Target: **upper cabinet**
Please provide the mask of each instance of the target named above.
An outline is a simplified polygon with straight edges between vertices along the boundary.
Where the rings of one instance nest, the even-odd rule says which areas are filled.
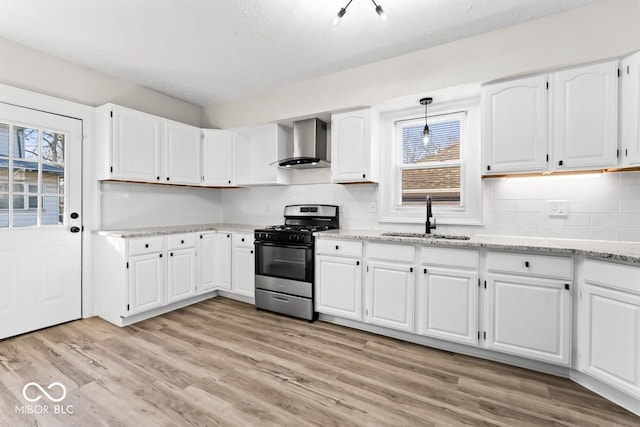
[[[290,156],[293,146],[291,129],[279,124],[274,123],[261,126],[234,130],[235,169],[236,185],[277,185],[288,184],[290,180],[289,171],[279,167],[275,162]]]
[[[147,182],[159,182],[162,178],[162,139],[163,119],[155,116],[111,104],[108,104],[98,108],[97,112],[98,120],[98,136],[100,143],[98,161],[102,164],[98,168],[98,175],[100,179],[117,179]]]
[[[167,182],[177,184],[200,184],[201,180],[200,163],[201,156],[200,152],[201,146],[201,129],[195,127],[173,121],[165,120],[164,129],[164,136],[165,172]]]
[[[97,108],[97,132],[98,136],[97,161],[98,179],[107,179],[157,183],[192,184],[199,185],[201,180],[200,164],[201,160],[201,133],[199,128],[180,123],[112,104],[107,104]]]
[[[613,166],[617,165],[618,131],[618,61],[614,61],[561,71],[553,74],[552,85],[553,103],[552,110],[554,119],[552,144],[553,150],[554,169],[558,170]]]
[[[543,75],[483,86],[482,90],[483,134],[485,162],[485,173],[525,172],[537,172],[545,170],[547,165],[547,76]]]
[[[623,59],[621,65],[621,125],[622,157],[624,165],[635,166],[640,165],[640,52]]]
[[[484,174],[554,171],[610,167],[617,164],[618,130],[618,61],[608,62],[569,69],[546,75],[541,75],[482,86],[483,118]]]
[[[331,178],[333,183],[367,182],[378,182],[379,156],[377,128],[379,119],[377,112],[370,108],[332,115],[331,140]]]
[[[233,174],[234,153],[233,152],[233,132],[226,130],[203,129],[202,146],[202,185],[211,186],[232,186],[234,181]]]

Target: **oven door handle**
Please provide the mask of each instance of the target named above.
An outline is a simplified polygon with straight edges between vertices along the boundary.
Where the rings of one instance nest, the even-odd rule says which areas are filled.
[[[257,242],[256,240],[255,245],[258,246],[263,246],[278,247],[282,248],[301,249],[311,249],[312,245],[303,245],[305,244],[297,245],[291,245],[275,243]]]

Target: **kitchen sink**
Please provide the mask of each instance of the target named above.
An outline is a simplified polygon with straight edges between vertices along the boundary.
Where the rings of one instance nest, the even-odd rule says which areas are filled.
[[[381,234],[383,236],[396,237],[424,238],[440,239],[455,240],[469,240],[470,238],[469,236],[459,235],[432,234],[419,233],[400,232],[386,232]]]

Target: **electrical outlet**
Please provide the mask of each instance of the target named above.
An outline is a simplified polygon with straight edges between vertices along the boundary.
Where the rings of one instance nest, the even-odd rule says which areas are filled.
[[[373,202],[370,202],[369,211],[371,213],[376,213],[377,211],[377,204],[374,200]]]
[[[554,217],[568,217],[568,200],[549,200],[548,203],[548,215]]]

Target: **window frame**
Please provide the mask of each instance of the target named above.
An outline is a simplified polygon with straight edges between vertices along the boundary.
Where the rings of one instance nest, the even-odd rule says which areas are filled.
[[[433,206],[433,215],[437,218],[438,224],[482,225],[483,203],[483,187],[481,178],[480,109],[480,98],[475,98],[435,106],[429,109],[428,117],[449,116],[457,114],[465,115],[461,125],[460,157],[461,177],[460,187],[461,199],[461,206]],[[381,114],[382,159],[390,159],[381,163],[380,200],[379,222],[392,223],[425,223],[426,207],[417,205],[402,205],[402,138],[399,123],[422,119],[424,122],[424,109],[419,106],[405,109],[390,111]],[[449,162],[432,162],[436,165],[441,166]],[[417,169],[425,169],[422,163]]]

